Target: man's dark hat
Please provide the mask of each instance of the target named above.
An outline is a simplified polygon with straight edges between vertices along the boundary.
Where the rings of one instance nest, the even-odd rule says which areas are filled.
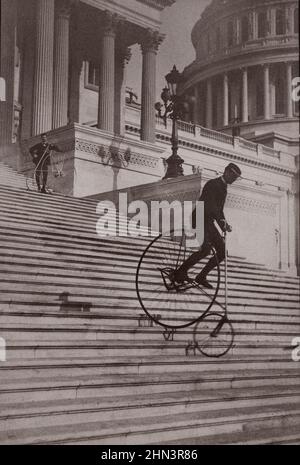
[[[233,163],[229,163],[226,167],[225,170],[230,170],[235,174],[240,177],[242,173],[240,169],[237,165]]]

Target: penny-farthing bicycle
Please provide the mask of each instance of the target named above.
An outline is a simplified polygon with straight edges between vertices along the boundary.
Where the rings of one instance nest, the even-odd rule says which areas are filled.
[[[220,289],[221,275],[221,267],[218,262],[215,249],[211,246],[211,252],[207,257],[196,264],[189,272],[189,279],[180,284],[174,280],[174,273],[179,267],[194,251],[199,250],[199,245],[196,240],[191,241],[191,233],[181,229],[170,232],[160,234],[151,241],[144,251],[139,261],[136,273],[136,290],[139,301],[148,318],[168,331],[176,332],[178,330],[194,325],[193,336],[193,346],[203,354],[210,357],[219,357],[226,354],[233,345],[234,333],[232,325],[228,319],[227,304],[227,249],[226,254],[224,272],[224,294],[225,300],[224,305],[216,298]],[[209,280],[214,289],[205,289],[194,280],[211,257],[215,257],[217,265],[209,274]],[[226,245],[226,234],[224,238]]]

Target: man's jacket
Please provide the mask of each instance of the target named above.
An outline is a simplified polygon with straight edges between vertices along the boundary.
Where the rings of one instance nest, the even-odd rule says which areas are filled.
[[[220,177],[208,181],[205,185],[203,189],[199,200],[204,202],[204,217],[205,225],[209,223],[210,225],[215,220],[223,230],[225,224],[220,220],[225,220],[224,212],[223,211],[226,198],[227,194],[227,186],[225,182]],[[193,215],[193,227],[195,227],[195,209]]]
[[[50,152],[53,150],[60,152],[60,149],[55,145],[48,143],[49,142],[45,143],[40,142],[32,147],[30,150],[30,153],[32,157],[33,161],[36,165],[40,163],[40,162],[44,164],[49,164],[50,162]]]

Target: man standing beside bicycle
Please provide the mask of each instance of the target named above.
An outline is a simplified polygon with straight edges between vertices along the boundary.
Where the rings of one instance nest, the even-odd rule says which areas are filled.
[[[47,139],[47,134],[43,133],[41,136],[41,142],[33,146],[29,151],[32,157],[32,160],[35,165],[35,178],[37,185],[38,191],[42,193],[47,193],[46,188],[47,181],[48,175],[48,169],[50,162],[50,154],[52,150],[57,152],[61,152],[58,146],[49,143]],[[42,179],[42,189],[41,186],[41,177]]]
[[[225,259],[225,248],[224,239],[215,225],[215,220],[223,232],[231,232],[232,228],[226,221],[223,210],[227,194],[227,187],[237,180],[241,175],[241,169],[235,164],[230,162],[226,167],[222,176],[211,180],[206,183],[203,189],[199,200],[204,202],[204,240],[201,248],[185,260],[175,273],[174,277],[176,282],[181,283],[189,280],[187,271],[210,254],[211,246],[215,247],[216,257],[212,256],[200,273],[196,276],[195,281],[200,285],[208,289],[214,288],[207,280],[207,275],[220,263]],[[192,223],[193,228],[196,227],[195,222],[196,212],[194,209]]]

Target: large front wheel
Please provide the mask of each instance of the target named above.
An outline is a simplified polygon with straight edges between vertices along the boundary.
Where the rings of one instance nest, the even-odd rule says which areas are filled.
[[[190,239],[191,235],[181,230],[158,235],[146,248],[139,261],[136,274],[136,291],[141,306],[149,318],[158,324],[166,328],[176,329],[186,327],[195,323],[208,311],[215,301],[218,292],[220,281],[220,270],[215,251],[212,247],[209,254],[188,271],[189,280],[182,283],[175,282],[174,273],[185,260],[193,253],[199,250],[199,243]],[[209,275],[209,279],[214,289],[205,289],[195,283],[194,279],[205,265],[213,257],[216,261],[217,265]]]

